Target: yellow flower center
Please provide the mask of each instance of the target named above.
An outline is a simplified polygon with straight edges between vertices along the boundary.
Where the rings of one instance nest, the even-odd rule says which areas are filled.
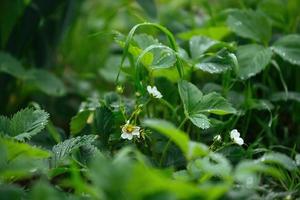
[[[134,130],[134,126],[130,124],[126,125],[125,129],[127,133],[132,133]]]

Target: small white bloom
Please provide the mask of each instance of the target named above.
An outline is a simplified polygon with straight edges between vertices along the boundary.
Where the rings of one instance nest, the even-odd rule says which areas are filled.
[[[156,86],[151,87],[151,86],[148,85],[147,88],[148,93],[152,96],[159,99],[162,98],[162,94],[157,90]]]
[[[220,135],[215,135],[217,136],[214,136],[213,140],[216,141],[221,141],[222,139]]]
[[[244,140],[240,137],[240,134],[237,129],[233,129],[230,133],[230,137],[233,141],[235,143],[241,146],[242,145],[244,144]]]
[[[140,137],[140,127],[136,126],[133,125],[129,123],[129,121],[127,121],[127,123],[123,126],[122,127],[122,131],[121,138],[125,139],[132,140],[134,136]]]
[[[240,136],[240,134],[237,129],[233,129],[230,133],[230,137],[233,141],[234,138],[239,138]]]

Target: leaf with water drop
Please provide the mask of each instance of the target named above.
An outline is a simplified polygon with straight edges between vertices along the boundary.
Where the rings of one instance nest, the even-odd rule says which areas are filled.
[[[195,63],[195,68],[200,69],[203,71],[213,74],[218,73],[222,73],[233,68],[236,64],[236,56],[232,53],[231,53],[224,48],[223,48],[215,54],[215,55],[204,58],[202,61],[196,64]]]
[[[272,55],[272,53],[271,49],[263,47],[263,46],[255,44],[249,44],[251,45],[247,45],[239,46],[237,50],[237,58],[239,67],[238,68],[237,72],[237,76],[242,79],[247,79],[257,74],[261,71],[270,63]]]
[[[210,121],[205,114],[209,113],[219,115],[234,114],[236,111],[226,99],[219,94],[215,92],[213,92],[203,96],[202,92],[194,85],[192,83],[185,81],[180,81],[178,84],[178,88],[180,96],[184,106],[185,113],[187,118],[190,119],[193,124],[202,129],[206,129],[210,127]]]
[[[277,54],[284,60],[289,62],[292,64],[300,66],[300,35],[298,34],[291,34],[293,35],[288,35],[281,38],[275,42],[271,48]]]
[[[258,11],[249,10],[243,11],[245,10],[235,10],[230,13],[230,14],[227,20],[227,23],[231,30],[241,37],[252,39],[258,42],[267,43],[268,43],[271,37],[271,26],[267,18],[262,13]]]

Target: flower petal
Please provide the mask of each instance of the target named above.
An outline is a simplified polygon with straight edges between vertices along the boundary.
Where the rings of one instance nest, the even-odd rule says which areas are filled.
[[[132,140],[133,136],[132,134],[127,134],[127,138],[128,140]]]
[[[244,144],[244,140],[242,138],[238,137],[234,139],[234,142],[239,145],[240,145],[240,146]]]
[[[126,139],[127,139],[129,134],[125,133],[122,133],[121,136],[121,138]]]
[[[139,129],[137,129],[133,131],[132,134],[132,135],[137,136],[141,135],[140,134]]]
[[[230,133],[230,138],[233,139],[241,137],[240,136],[240,134],[237,129],[233,129]]]
[[[152,87],[148,85],[147,88],[147,90],[149,94],[153,94],[153,91]]]

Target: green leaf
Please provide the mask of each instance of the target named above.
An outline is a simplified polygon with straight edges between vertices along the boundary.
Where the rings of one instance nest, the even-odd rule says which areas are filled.
[[[4,116],[0,116],[0,133],[8,134],[10,132],[9,129],[10,123],[10,119]]]
[[[3,72],[11,75],[17,78],[22,79],[26,78],[26,71],[23,67],[19,61],[10,55],[6,53],[2,52],[0,52],[0,72]]]
[[[259,173],[263,173],[274,177],[279,179],[282,178],[282,174],[276,168],[272,167],[260,162],[258,162],[255,160],[244,160],[237,165],[235,169],[235,175],[234,173],[235,180],[248,186],[254,186],[258,184],[259,182],[259,176],[258,178]]]
[[[52,148],[53,153],[52,162],[53,165],[56,166],[74,151],[83,146],[91,146],[97,137],[96,135],[82,135],[84,136],[79,136],[74,138],[68,139],[60,143],[59,143]]]
[[[206,115],[199,113],[193,113],[189,114],[188,118],[190,119],[192,123],[198,127],[203,128],[201,129],[206,129],[210,127],[211,125],[210,121]]]
[[[214,40],[213,40],[207,37],[201,36],[195,36],[191,38],[189,42],[190,51],[192,59],[196,60],[197,59],[210,48],[219,42]]]
[[[215,55],[207,57],[200,61],[200,63],[196,63],[195,66],[195,68],[201,69],[203,71],[214,74],[215,73],[221,73],[226,71],[232,69],[236,62],[236,58],[235,55],[229,52],[225,49],[220,49],[222,50],[218,51]]]
[[[45,70],[40,69],[36,69],[26,70],[19,61],[8,54],[0,52],[0,72],[8,73],[16,78],[21,79],[34,86],[43,92],[49,95],[56,96],[61,96],[65,94],[66,92],[65,86],[61,80],[51,73]]]
[[[282,59],[291,63],[292,64],[300,66],[300,35],[298,34],[291,34],[293,35],[288,35],[284,36],[275,42],[271,47],[274,52],[279,55]]]
[[[263,155],[259,160],[261,162],[265,163],[278,164],[290,171],[295,170],[297,169],[297,165],[296,165],[295,161],[286,155],[281,153],[275,152],[271,152]]]
[[[193,84],[187,81],[183,80],[178,83],[178,88],[180,96],[183,102],[184,108],[187,113],[191,113],[191,112],[199,103],[202,98],[203,95],[201,91]]]
[[[109,108],[105,106],[100,106],[102,107],[97,108],[94,114],[94,126],[96,133],[96,134],[100,136],[100,140],[103,146],[107,145],[109,139],[109,135],[112,133],[114,126],[114,116],[112,112]]]
[[[28,158],[37,159],[41,159],[50,157],[51,154],[47,151],[39,148],[37,147],[32,146],[28,144],[16,141],[12,140],[14,139],[4,138],[0,137],[0,142],[1,146],[5,148],[7,156],[7,159],[10,161],[17,158],[19,156],[25,156]]]
[[[264,0],[259,2],[258,9],[262,11],[268,18],[271,21],[272,25],[280,28],[285,29],[288,22],[288,16],[287,7],[284,1],[278,0]]]
[[[252,39],[258,42],[263,42],[261,43],[267,44],[269,41],[271,37],[271,26],[268,20],[261,12],[250,10],[243,11],[241,10],[236,10],[232,12],[231,12],[227,20],[227,23],[231,30],[241,37]]]
[[[187,158],[192,159],[193,159],[205,156],[209,153],[209,148],[204,144],[198,142],[190,141],[189,144],[189,150],[187,156]]]
[[[193,84],[183,80],[178,83],[178,88],[180,96],[184,106],[185,114],[192,122],[195,125],[203,129],[206,129],[210,127],[210,122],[208,118],[203,113],[210,113],[218,115],[232,114],[236,112],[236,111],[227,100],[217,93],[213,92],[203,96],[202,92]]]
[[[194,109],[198,112],[205,112],[214,114],[219,115],[234,114],[236,111],[228,101],[223,97],[219,94],[215,92],[213,92],[203,96],[201,100],[201,103],[197,105],[198,106]]]
[[[148,119],[143,122],[144,125],[153,129],[166,136],[167,137],[178,146],[185,155],[187,155],[189,151],[189,139],[187,135],[183,132],[170,123],[166,121],[157,119]]]
[[[61,96],[65,94],[66,92],[65,86],[61,80],[53,74],[45,70],[37,69],[32,69],[27,72],[28,79],[27,80],[27,81],[32,84],[40,90],[45,93],[52,96]]]
[[[48,113],[42,110],[35,110],[32,108],[26,108],[22,110],[21,110],[14,115],[10,120],[8,118],[1,116],[0,119],[0,132],[2,132],[18,140],[22,140],[29,139],[34,135],[35,135],[41,131],[46,125],[48,121],[49,115]]]
[[[176,58],[174,54],[170,48],[162,44],[156,39],[155,40],[152,36],[145,34],[139,34],[134,36],[134,40],[142,51],[139,55],[139,56],[143,53],[142,63],[144,64],[151,69],[164,68],[168,68],[174,65],[176,61]],[[148,62],[143,61],[145,55],[148,56]]]
[[[77,115],[73,117],[72,118],[70,124],[70,130],[73,135],[75,135],[79,133],[85,126],[87,124],[87,120],[91,113],[89,110],[84,110],[84,111],[77,113]]]
[[[136,34],[133,38],[133,40],[129,46],[129,53],[130,53],[134,56],[139,58],[138,62],[139,60],[143,65],[149,69],[153,69],[168,68],[174,65],[176,61],[176,57],[172,49],[162,44],[156,39],[149,35],[145,34]],[[125,45],[124,41],[125,39],[121,36],[117,37],[117,41],[123,48]]]
[[[225,179],[231,176],[232,167],[231,166],[228,160],[222,155],[218,153],[210,152],[208,155],[202,158],[199,158],[194,161],[189,163],[188,166],[188,170],[192,173],[199,172],[205,176],[206,174],[209,178],[211,176],[216,176],[225,178]]]
[[[192,159],[204,156],[204,155],[208,154],[209,151],[207,146],[201,143],[194,142],[190,140],[187,134],[178,129],[172,124],[164,120],[154,119],[148,119],[143,122],[144,125],[153,129],[157,131],[162,134],[168,138],[178,146],[184,154],[187,159]]]
[[[272,51],[268,48],[266,48],[260,45],[255,44],[251,44],[249,45],[239,46],[237,50],[237,58],[239,66],[237,73],[238,77],[242,79],[247,79],[255,75],[261,71],[270,63],[272,55]]]
[[[207,27],[195,29],[189,30],[191,31],[183,32],[178,34],[178,37],[184,40],[188,40],[195,36],[206,36],[213,39],[218,40],[220,40],[229,34],[230,32],[229,28],[226,26],[216,26],[214,27]]]

